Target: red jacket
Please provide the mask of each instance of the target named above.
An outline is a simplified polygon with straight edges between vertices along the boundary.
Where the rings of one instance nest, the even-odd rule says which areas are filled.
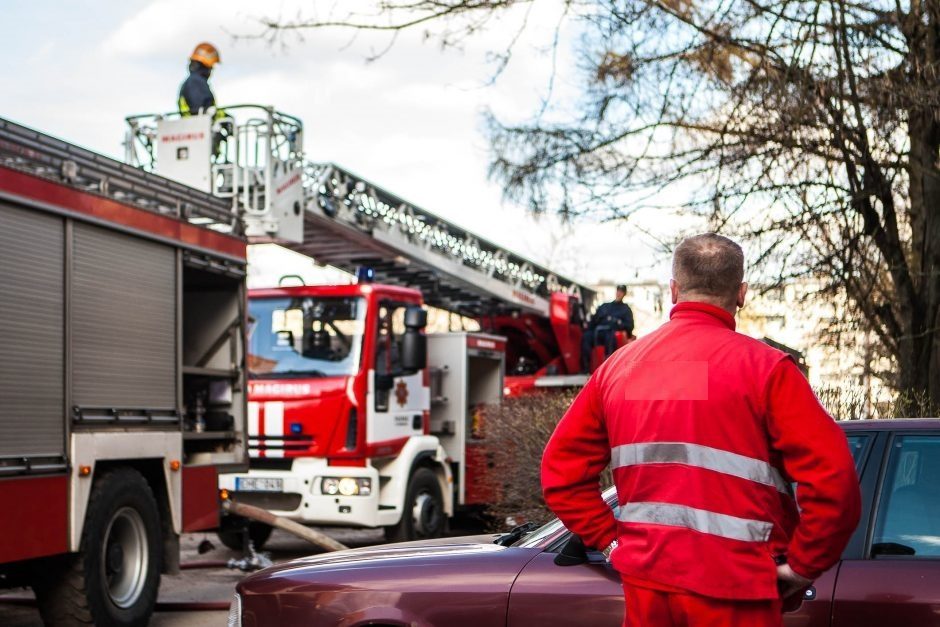
[[[860,518],[860,493],[855,468],[844,434],[819,403],[801,372],[787,354],[735,332],[734,317],[725,310],[704,303],[682,302],[671,310],[670,321],[653,333],[616,352],[591,378],[555,429],[542,459],[542,482],[546,503],[571,531],[581,536],[586,545],[604,549],[617,537],[619,543],[610,560],[623,576],[712,597],[743,599],[777,599],[775,556],[784,554],[795,572],[813,580],[838,560]],[[620,506],[617,516],[602,502],[597,476],[611,462]],[[796,481],[799,512],[789,488]]]

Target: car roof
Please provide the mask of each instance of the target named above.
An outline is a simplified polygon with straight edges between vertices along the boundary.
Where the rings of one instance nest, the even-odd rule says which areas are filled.
[[[936,429],[940,428],[940,418],[932,417],[934,418],[905,418],[891,419],[857,420],[839,421],[839,425],[847,431],[872,430],[888,430],[892,431],[901,430],[921,430]]]

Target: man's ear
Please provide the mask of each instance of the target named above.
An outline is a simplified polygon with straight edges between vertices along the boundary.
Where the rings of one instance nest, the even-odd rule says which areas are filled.
[[[747,282],[742,282],[739,288],[737,296],[736,305],[739,309],[743,308],[745,304],[745,300],[748,286]]]
[[[670,283],[671,301],[673,305],[678,303],[679,292],[678,285],[674,279],[670,279]]]

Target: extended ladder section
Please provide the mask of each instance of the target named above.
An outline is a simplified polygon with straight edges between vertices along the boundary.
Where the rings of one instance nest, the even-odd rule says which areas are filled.
[[[199,226],[235,235],[239,234],[241,223],[228,202],[211,194],[198,192],[185,185],[104,156],[0,118],[0,166],[12,169],[67,185],[76,189],[160,214],[177,218]]]
[[[589,306],[594,299],[593,291],[440,218],[333,164],[308,164],[307,169],[307,198],[303,242],[286,245],[319,261],[350,271],[363,266],[373,268],[378,281],[421,288],[427,304],[470,317],[525,311],[548,316],[550,293],[558,291],[574,292]]]
[[[588,308],[596,296],[591,290],[445,220],[334,164],[315,164],[304,160],[302,144],[303,130],[301,120],[261,105],[235,105],[210,114],[182,118],[177,114],[152,114],[128,117],[127,162],[149,171],[156,172],[228,200],[231,211],[242,217],[246,234],[253,242],[274,241],[323,263],[354,273],[358,268],[369,267],[379,282],[419,288],[430,305],[470,317],[525,312],[548,316],[550,294],[561,291],[577,294]]]

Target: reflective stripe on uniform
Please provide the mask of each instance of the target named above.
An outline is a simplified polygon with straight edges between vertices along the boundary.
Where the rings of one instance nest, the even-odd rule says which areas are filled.
[[[633,502],[622,505],[616,519],[625,523],[645,523],[681,527],[716,536],[748,542],[763,542],[769,538],[772,528],[772,523],[742,518],[681,505],[651,502]]]
[[[189,104],[183,96],[178,97],[178,105],[180,114],[184,117],[190,116],[190,111]]]
[[[761,460],[704,445],[676,442],[649,442],[615,446],[611,452],[611,464],[613,469],[642,464],[671,463],[680,464],[706,469],[734,476],[774,487],[782,493],[793,496],[791,488],[777,469],[770,464]]]

